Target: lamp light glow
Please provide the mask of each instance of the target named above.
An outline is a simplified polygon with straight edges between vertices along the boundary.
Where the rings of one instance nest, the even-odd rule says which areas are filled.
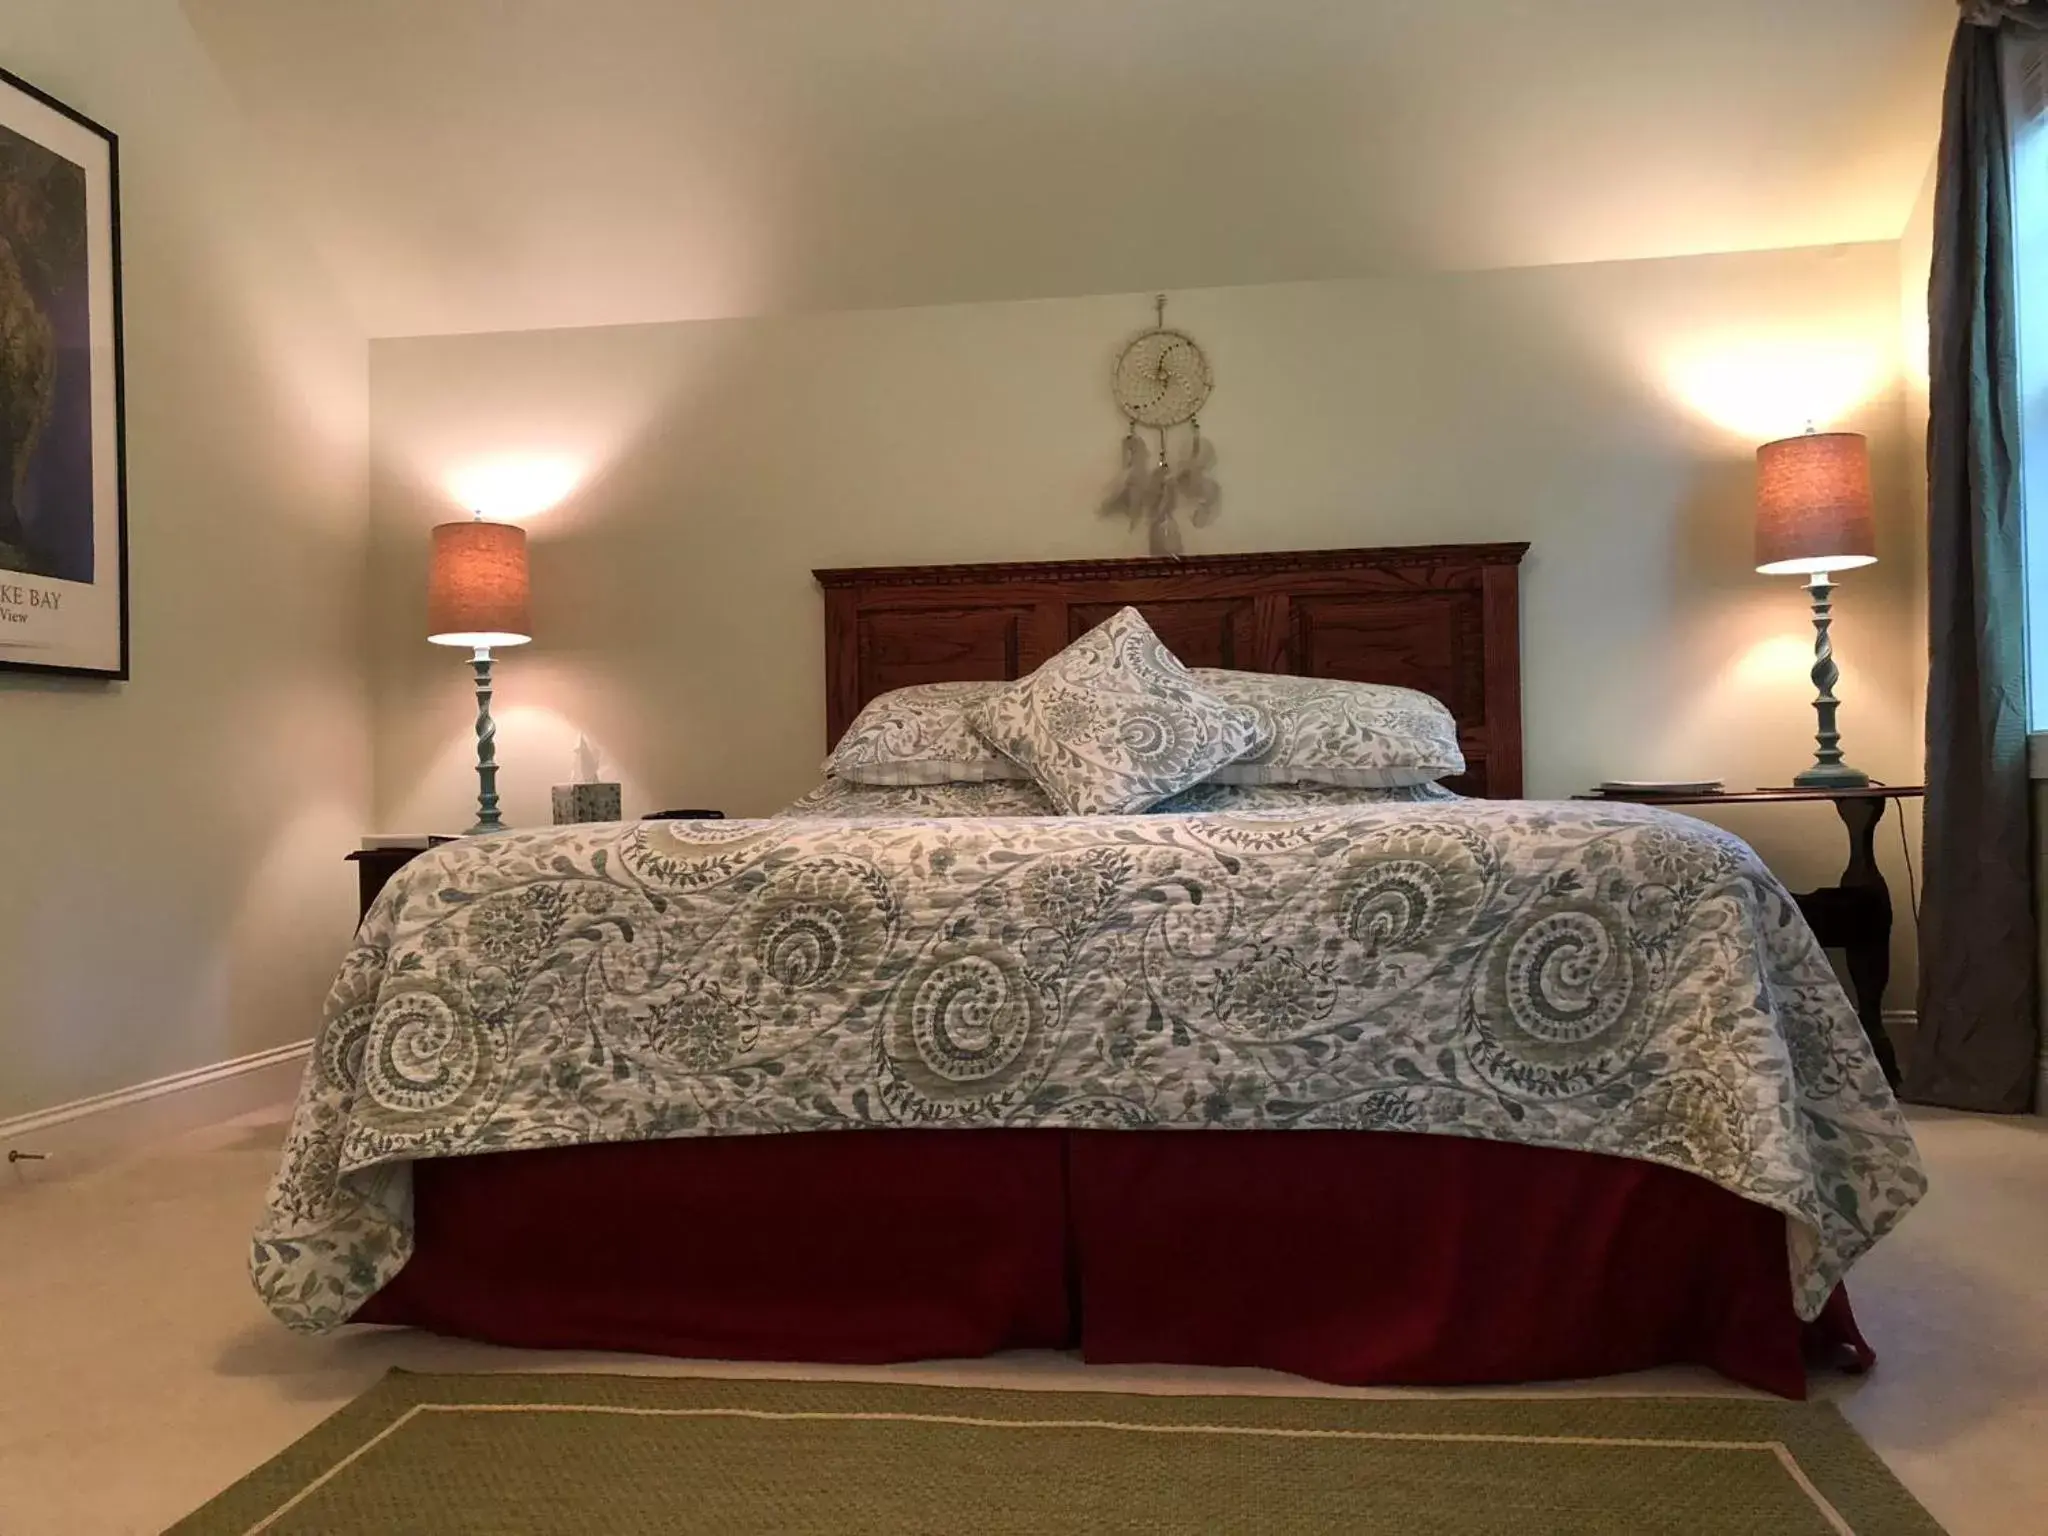
[[[476,510],[479,516],[495,519],[529,521],[555,508],[574,493],[584,478],[584,464],[570,457],[526,454],[505,454],[466,463],[446,475],[446,488],[459,504]]]
[[[1660,369],[1668,391],[1688,412],[1739,440],[1751,443],[1795,433],[1810,422],[1840,423],[1880,395],[1890,379],[1890,357],[1859,335],[1804,334],[1730,339],[1721,334],[1667,358]]]

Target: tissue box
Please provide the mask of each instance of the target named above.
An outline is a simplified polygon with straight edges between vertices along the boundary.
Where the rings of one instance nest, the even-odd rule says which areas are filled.
[[[614,782],[593,782],[552,786],[552,818],[555,825],[604,822],[616,822],[622,820],[621,784]]]

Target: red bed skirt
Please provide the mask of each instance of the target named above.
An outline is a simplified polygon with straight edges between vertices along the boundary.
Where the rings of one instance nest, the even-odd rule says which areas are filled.
[[[1435,1136],[1347,1132],[1115,1132],[900,1130],[638,1143],[433,1160],[415,1165],[415,1257],[357,1316],[520,1346],[611,1349],[681,1356],[866,1363],[975,1356],[1013,1348],[1079,1348],[1088,1361],[1264,1366],[1346,1384],[1470,1384],[1597,1376],[1673,1363],[1698,1363],[1788,1398],[1805,1396],[1807,1360],[1865,1369],[1872,1359],[1840,1290],[1818,1322],[1803,1326],[1793,1312],[1783,1217],[1684,1172],[1602,1156]]]

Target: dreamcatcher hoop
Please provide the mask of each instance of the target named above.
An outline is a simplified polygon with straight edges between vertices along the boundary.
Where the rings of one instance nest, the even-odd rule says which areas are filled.
[[[1119,408],[1132,423],[1155,429],[1169,428],[1194,421],[1213,389],[1213,376],[1206,356],[1191,336],[1180,330],[1161,326],[1140,333],[1125,346],[1112,369],[1112,388]]]

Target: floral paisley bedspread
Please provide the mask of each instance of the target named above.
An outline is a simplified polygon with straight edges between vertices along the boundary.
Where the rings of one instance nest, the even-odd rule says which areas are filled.
[[[1852,1262],[1905,1214],[1926,1187],[1914,1144],[1830,968],[1787,894],[1743,843],[1702,823],[1630,805],[1455,801],[1112,818],[659,822],[504,833],[445,845],[402,870],[367,919],[332,991],[251,1260],[256,1287],[277,1317],[304,1331],[343,1324],[410,1256],[410,1158],[636,1139],[924,1126],[1397,1129],[1596,1151],[1676,1166],[1785,1213],[1797,1305],[1810,1318]]]

